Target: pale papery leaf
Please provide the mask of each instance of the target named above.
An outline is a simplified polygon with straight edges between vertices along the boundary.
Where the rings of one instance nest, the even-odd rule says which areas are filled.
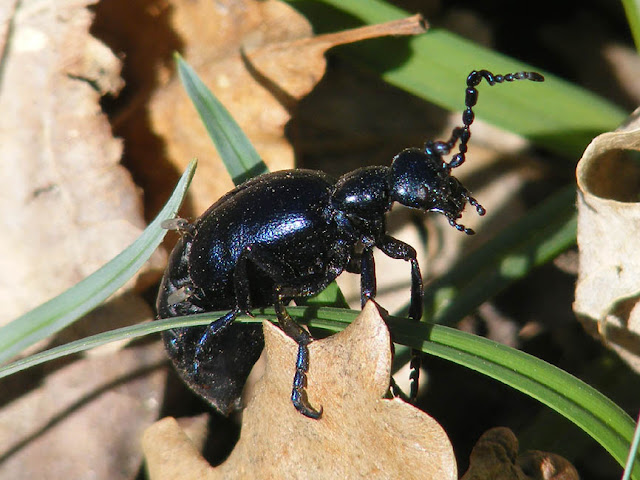
[[[311,344],[307,392],[312,405],[324,408],[321,420],[308,419],[295,410],[290,401],[291,388],[298,345],[271,323],[264,323],[266,366],[264,376],[259,381],[244,413],[240,439],[228,459],[216,468],[209,467],[171,417],[161,420],[146,431],[142,441],[151,480],[199,478],[204,479],[261,478],[265,479],[288,478],[342,479],[357,478],[456,479],[457,471],[452,447],[442,427],[427,414],[398,399],[383,399],[389,385],[391,362],[390,338],[388,330],[374,303],[369,302],[355,321],[342,332]]]
[[[636,372],[640,371],[640,344],[637,339],[640,332],[640,231],[640,168],[637,155],[640,148],[640,113],[637,109],[626,123],[617,130],[597,136],[586,149],[577,167],[578,194],[578,220],[579,272],[574,306],[574,310],[587,330],[621,355]]]
[[[157,416],[161,406],[166,377],[166,355],[161,344],[153,343],[113,352],[107,349],[82,358],[69,357],[45,364],[40,368],[25,371],[2,380],[0,397],[3,407],[0,412],[0,479],[32,478],[69,479],[107,478],[124,480],[133,478],[140,467],[142,455],[139,439],[142,432]],[[148,305],[137,295],[125,294],[95,310],[80,322],[94,329],[116,317],[130,322],[150,315]],[[62,341],[72,332],[65,330]]]
[[[0,299],[3,304],[0,323],[5,323],[76,284],[121,252],[140,235],[145,225],[140,193],[127,170],[120,163],[123,143],[113,136],[108,119],[101,111],[100,96],[117,93],[121,89],[120,62],[110,50],[89,34],[93,18],[88,8],[94,1],[28,0],[19,2],[0,2],[0,38],[2,57],[2,81],[0,85],[0,177],[4,180],[0,203],[1,212]],[[158,345],[119,353],[115,363],[113,355],[53,364],[5,379],[0,394],[0,478],[132,478],[139,467],[141,453],[136,441],[141,428],[158,414],[164,376],[160,371],[144,376],[163,359],[162,349]],[[136,294],[126,292],[52,340],[64,341],[98,331],[153,318],[150,307]],[[163,255],[156,253],[146,272],[154,271],[157,279]],[[128,286],[141,279],[137,275]]]
[[[101,112],[98,98],[108,90],[114,93],[121,86],[119,62],[109,50],[88,34],[92,16],[86,8],[90,2],[34,2],[26,1],[1,23],[12,22],[9,47],[4,50],[0,105],[3,114],[0,118],[0,178],[5,179],[0,201],[2,232],[0,248],[10,254],[0,257],[0,299],[4,306],[0,315],[0,323],[5,323],[68,288],[97,269],[135,240],[144,227],[139,194],[129,174],[119,163],[122,150],[121,142],[113,137],[108,120]]]

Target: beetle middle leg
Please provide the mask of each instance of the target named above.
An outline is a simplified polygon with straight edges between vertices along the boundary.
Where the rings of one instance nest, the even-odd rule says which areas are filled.
[[[294,378],[291,399],[294,406],[301,414],[313,419],[319,419],[323,409],[317,410],[310,405],[305,392],[306,382],[306,375],[309,365],[309,355],[308,346],[312,341],[310,334],[293,320],[288,313],[284,305],[284,299],[299,296],[303,293],[297,289],[282,287],[284,276],[282,272],[281,264],[266,252],[253,245],[248,245],[243,250],[236,263],[233,276],[236,304],[236,308],[225,316],[215,322],[210,327],[217,323],[231,322],[243,311],[248,313],[251,307],[250,290],[248,278],[248,267],[250,263],[257,268],[274,282],[274,303],[279,325],[286,334],[296,341],[298,345],[298,353],[296,363],[296,372]],[[219,328],[224,328],[221,324]]]
[[[278,323],[285,333],[293,339],[298,345],[298,351],[296,363],[296,371],[294,376],[291,400],[294,406],[299,412],[308,417],[314,419],[319,419],[322,414],[322,407],[318,410],[311,406],[308,400],[306,392],[307,374],[309,367],[309,353],[308,346],[312,341],[310,334],[290,317],[284,305],[283,301],[286,293],[284,288],[280,286],[275,286],[275,308],[278,319]]]
[[[394,259],[401,259],[410,262],[411,266],[411,298],[409,310],[409,317],[413,320],[419,322],[422,316],[423,304],[423,286],[421,274],[416,252],[414,248],[403,242],[386,234],[376,245],[380,250],[388,256]],[[413,348],[411,352],[412,356],[410,365],[411,369],[410,379],[411,381],[410,394],[410,400],[415,401],[418,393],[419,375],[421,364],[421,352]]]

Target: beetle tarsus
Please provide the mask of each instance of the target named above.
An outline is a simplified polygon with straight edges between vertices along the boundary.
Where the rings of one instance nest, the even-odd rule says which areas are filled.
[[[296,372],[294,376],[291,398],[294,407],[302,414],[307,417],[314,419],[320,419],[323,410],[322,407],[318,410],[311,406],[308,400],[306,391],[307,381],[307,375],[309,364],[309,353],[307,344],[303,343],[298,343],[298,352],[296,364]]]
[[[312,407],[308,400],[306,391],[307,381],[307,375],[309,368],[309,352],[308,345],[313,341],[311,335],[291,318],[284,305],[283,300],[284,293],[282,286],[275,286],[275,309],[279,324],[285,333],[295,341],[298,345],[298,350],[296,362],[296,369],[293,381],[291,400],[295,408],[302,414],[313,419],[318,419],[322,414],[322,406],[319,411]]]

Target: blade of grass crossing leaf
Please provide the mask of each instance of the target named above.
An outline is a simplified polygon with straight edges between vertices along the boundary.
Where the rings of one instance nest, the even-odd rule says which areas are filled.
[[[195,72],[177,53],[175,57],[181,82],[200,116],[210,137],[214,143],[234,183],[238,185],[250,178],[268,171],[266,166],[249,140],[228,111],[200,79]]]
[[[622,409],[595,389],[560,369],[528,354],[495,342],[447,327],[424,324],[411,328],[411,324],[404,319],[398,324],[394,318],[390,321],[395,340],[408,345],[475,370],[510,386],[545,404],[567,418],[581,428],[604,447],[616,460],[620,465],[624,465],[633,434],[634,422]],[[631,478],[640,478],[637,473]],[[421,339],[429,339],[421,344]]]
[[[94,308],[112,294],[135,274],[158,246],[166,234],[166,230],[161,227],[161,222],[166,219],[173,218],[180,207],[196,168],[196,162],[193,160],[182,176],[170,199],[155,219],[130,246],[98,270],[77,284],[56,297],[21,316],[0,329],[0,363],[4,362],[27,347],[49,336],[67,326]]]
[[[422,323],[418,326],[409,320],[393,317],[388,320],[394,339],[406,345],[419,348],[424,352],[444,358],[487,375],[518,390],[544,403],[580,427],[597,441],[623,466],[633,437],[634,421],[613,402],[593,388],[569,374],[537,358],[514,349],[480,337],[446,327]],[[84,339],[26,358],[0,369],[0,378],[15,372],[55,358],[98,346],[108,342],[137,337],[170,328],[197,325],[206,325],[226,312],[211,313],[164,320],[123,328]],[[335,331],[344,329],[360,312],[342,309],[309,307],[289,307],[289,313],[298,320],[313,319],[309,324],[314,327]],[[275,320],[273,308],[254,312],[257,317]],[[240,321],[260,321],[254,318],[247,319],[243,317]]]
[[[52,360],[92,349],[111,342],[129,340],[156,333],[172,328],[207,325],[228,312],[222,311],[158,320],[142,324],[134,325],[101,333],[65,344],[18,360],[14,362],[0,367],[0,378],[2,378]],[[332,332],[338,331],[346,326],[344,320],[345,314],[352,319],[358,313],[343,309],[324,308],[325,320],[323,327],[329,326]],[[272,313],[255,312],[257,318],[253,317],[239,316],[236,321],[261,322],[264,317],[276,321],[276,316],[272,309],[266,309]],[[290,307],[297,312],[313,312],[307,316],[312,316],[318,311],[317,307],[310,308]]]

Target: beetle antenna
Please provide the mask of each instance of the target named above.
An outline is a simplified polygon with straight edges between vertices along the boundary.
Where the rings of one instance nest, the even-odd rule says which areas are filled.
[[[453,156],[449,163],[443,162],[443,166],[448,170],[460,166],[465,160],[465,155],[467,151],[467,145],[471,135],[470,131],[470,127],[474,120],[475,116],[472,108],[477,104],[478,94],[477,87],[483,79],[491,86],[505,82],[510,82],[518,80],[528,80],[538,82],[544,81],[544,76],[536,72],[524,72],[510,73],[503,75],[496,75],[487,70],[474,70],[467,76],[467,87],[465,91],[465,104],[466,108],[462,115],[463,126],[454,128],[451,138],[448,142],[436,142],[436,144],[442,144],[450,150],[454,147],[455,143],[460,139],[459,148],[459,153]]]

